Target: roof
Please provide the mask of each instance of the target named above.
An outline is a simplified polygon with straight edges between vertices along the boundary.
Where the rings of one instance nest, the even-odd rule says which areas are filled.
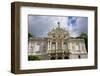
[[[59,23],[58,22],[58,27],[54,29],[51,30],[48,34],[49,35],[53,35],[55,34],[60,35],[58,34],[62,35],[61,34],[69,35],[69,32],[63,28],[61,28]]]

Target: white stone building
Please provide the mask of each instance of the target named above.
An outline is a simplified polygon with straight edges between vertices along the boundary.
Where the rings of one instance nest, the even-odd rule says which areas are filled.
[[[86,50],[84,39],[76,38],[74,38],[70,37],[69,32],[63,28],[60,27],[60,24],[58,24],[58,27],[54,29],[53,29],[49,32],[48,33],[48,37],[46,38],[31,38],[29,41],[28,55],[36,55],[40,57],[41,59],[46,60],[62,59],[74,59],[87,58],[88,56],[88,54]]]

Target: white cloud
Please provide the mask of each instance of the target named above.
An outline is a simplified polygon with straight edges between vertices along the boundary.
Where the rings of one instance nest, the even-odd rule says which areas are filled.
[[[60,22],[60,27],[64,28],[69,31],[71,36],[74,37],[80,36],[78,35],[82,32],[87,32],[87,20],[89,20],[85,17],[78,17],[77,21],[76,22],[77,26],[68,26],[68,17],[64,17],[54,16],[29,16],[29,29],[28,27],[29,33],[30,31],[33,35],[42,37],[47,36],[47,33],[52,29],[57,27],[57,25],[58,27],[57,22]]]

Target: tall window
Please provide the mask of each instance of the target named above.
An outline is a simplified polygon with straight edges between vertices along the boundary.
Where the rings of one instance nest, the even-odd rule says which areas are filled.
[[[84,44],[82,42],[82,50],[84,50]]]
[[[58,44],[58,49],[61,49],[61,45],[59,41]]]
[[[72,50],[75,50],[74,45],[72,45]]]
[[[63,49],[66,49],[67,47],[67,43],[65,41],[63,44]]]
[[[52,44],[55,44],[55,42],[52,42]]]
[[[79,45],[77,41],[76,46],[76,50],[79,50]]]
[[[52,42],[52,50],[55,50],[56,48],[56,43],[54,42]]]

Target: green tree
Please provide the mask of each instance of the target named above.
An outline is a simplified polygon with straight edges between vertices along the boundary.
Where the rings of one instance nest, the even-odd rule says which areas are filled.
[[[33,37],[32,33],[28,33],[28,40],[32,37]]]
[[[80,36],[81,39],[82,37],[85,41],[85,44],[87,52],[88,52],[88,35],[86,33],[82,33]]]

